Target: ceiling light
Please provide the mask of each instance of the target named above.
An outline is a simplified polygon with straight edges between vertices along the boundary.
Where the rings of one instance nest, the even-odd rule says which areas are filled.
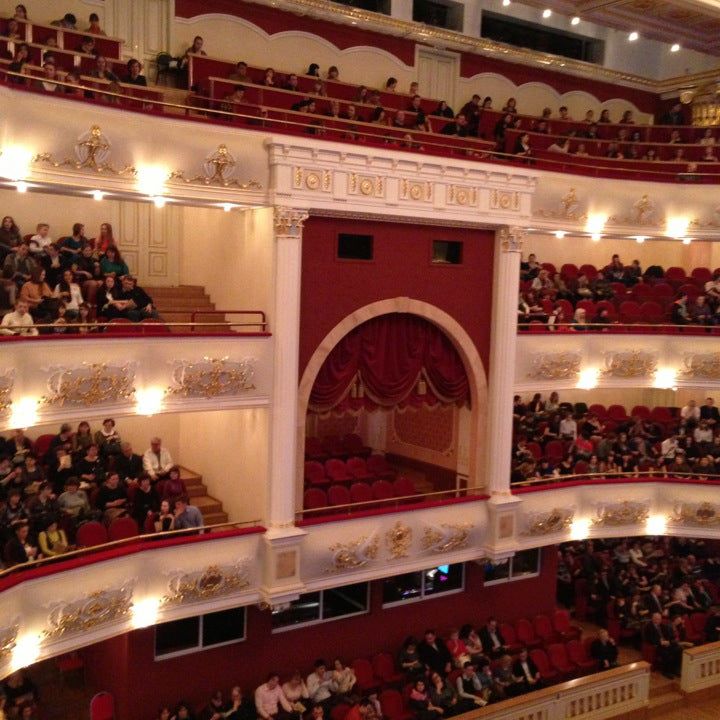
[[[567,232],[562,230],[558,230],[554,232],[555,237],[558,239],[563,239],[567,234]]]
[[[164,197],[160,196],[151,197],[155,207],[159,209],[164,208],[166,204],[166,200]]]
[[[602,236],[600,233],[595,233],[591,234],[591,240],[594,242],[598,242],[601,240]]]
[[[92,196],[95,201],[102,201],[104,197],[104,192],[100,190],[95,190],[92,192]]]
[[[571,25],[576,26],[580,23],[580,17],[578,16],[574,16],[571,20]]]
[[[647,238],[647,236],[637,235],[639,236],[635,236],[635,238],[636,242],[640,244],[644,243]]]
[[[16,188],[19,193],[26,193],[28,189],[28,185],[26,182],[22,181],[18,181],[16,184]]]
[[[511,0],[503,0],[502,5],[505,7],[507,7],[511,4]]]
[[[223,203],[222,206],[223,209],[226,213],[231,211],[235,206],[231,203]]]
[[[674,53],[677,52],[681,49],[681,46],[677,43],[675,43],[671,46],[670,51]]]
[[[628,41],[632,42],[638,40],[639,36],[639,32],[633,31],[628,36]]]
[[[669,217],[667,221],[666,233],[669,237],[681,239],[686,237],[690,222],[688,218],[680,216]]]
[[[690,245],[692,241],[692,238],[686,237],[682,239],[682,243],[685,245]]]
[[[552,10],[546,8],[543,12],[542,15],[542,17],[546,19],[550,17],[552,14]]]

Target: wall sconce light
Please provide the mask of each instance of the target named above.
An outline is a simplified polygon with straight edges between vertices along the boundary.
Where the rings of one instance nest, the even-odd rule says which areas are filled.
[[[138,166],[137,173],[137,186],[139,191],[145,195],[152,197],[163,195],[166,191],[165,184],[169,176],[167,169],[161,166],[149,166]]]
[[[16,145],[11,145],[4,148],[0,154],[0,177],[13,181],[20,181],[25,179],[29,173],[33,154],[29,149]]]
[[[669,217],[667,223],[666,230],[666,234],[670,237],[678,239],[684,238],[687,234],[690,222],[688,218],[684,217]]]
[[[164,394],[162,389],[158,388],[150,388],[136,391],[136,412],[138,415],[151,416],[160,413],[163,407],[163,398]]]
[[[665,367],[663,368],[657,368],[654,376],[653,387],[659,389],[670,389],[674,387],[676,383],[676,378],[677,374],[675,368]]]
[[[37,399],[29,397],[25,397],[13,403],[11,407],[10,426],[13,428],[27,428],[32,427],[38,423],[38,403]]]
[[[570,530],[570,538],[573,540],[583,540],[588,538],[590,533],[591,522],[589,518],[577,518],[571,523]]]
[[[131,623],[134,629],[139,629],[148,627],[156,624],[158,616],[160,603],[159,598],[148,598],[133,603]]]
[[[589,390],[597,387],[599,375],[599,369],[595,367],[588,367],[590,368],[585,368],[580,371],[577,387],[579,389]]]
[[[647,535],[662,535],[665,533],[667,526],[667,518],[663,515],[652,515],[647,518],[645,529]]]
[[[29,634],[18,638],[12,653],[10,664],[13,672],[29,666],[36,662],[40,655],[41,639],[39,634]]]

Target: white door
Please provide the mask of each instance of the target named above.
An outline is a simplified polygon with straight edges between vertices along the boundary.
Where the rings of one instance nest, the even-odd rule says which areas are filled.
[[[459,72],[459,55],[452,53],[447,53],[426,48],[418,48],[417,55],[418,81],[421,95],[425,98],[429,98],[447,101],[449,105],[454,106],[456,89]]]

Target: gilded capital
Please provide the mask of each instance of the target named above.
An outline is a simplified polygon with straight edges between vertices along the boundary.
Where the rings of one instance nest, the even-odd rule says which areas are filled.
[[[524,228],[516,226],[503,226],[498,229],[497,233],[503,252],[510,252],[521,253],[526,233]]]
[[[274,209],[274,226],[276,235],[280,235],[301,236],[304,222],[308,217],[308,211],[292,208],[276,206]]]

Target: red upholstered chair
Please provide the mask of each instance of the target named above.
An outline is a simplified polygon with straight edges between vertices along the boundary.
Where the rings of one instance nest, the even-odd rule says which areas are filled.
[[[644,301],[640,307],[640,319],[641,323],[659,324],[663,322],[665,318],[665,314],[661,305],[655,301]]]
[[[594,317],[596,310],[596,306],[594,301],[590,300],[580,300],[576,305],[576,309],[584,309],[586,312],[586,316],[589,322]]]
[[[566,643],[566,648],[569,659],[574,664],[584,673],[592,672],[597,666],[597,662],[588,655],[585,645],[577,640],[572,640]]]
[[[157,517],[156,513],[145,518],[143,525],[143,534],[152,534],[156,532],[155,526],[155,522]]]
[[[574,309],[571,303],[567,300],[561,299],[556,302],[556,306],[562,309],[563,314],[567,322],[572,318],[574,313]]]
[[[534,617],[533,622],[533,626],[536,634],[541,640],[544,645],[547,645],[558,640],[559,638],[548,616],[544,614],[539,614]]]
[[[398,683],[403,679],[403,675],[396,670],[393,658],[389,653],[378,653],[373,657],[372,662],[373,671],[374,675],[384,683],[391,684]]]
[[[518,652],[521,648],[522,644],[519,640],[515,627],[509,623],[499,623],[499,629],[503,639],[511,654]]]
[[[159,334],[171,334],[171,328],[164,323],[152,318],[147,318],[140,320],[139,325],[140,332],[150,334],[154,333]]]
[[[346,463],[349,474],[355,479],[365,481],[373,479],[375,476],[368,470],[366,462],[362,457],[350,457]]]
[[[396,497],[403,497],[417,494],[417,491],[411,479],[405,476],[399,476],[393,483],[393,489]]]
[[[583,475],[587,473],[589,466],[587,462],[580,460],[575,463],[573,471],[574,475]]]
[[[304,471],[305,481],[312,486],[329,485],[331,480],[326,475],[324,466],[319,461],[305,461]]]
[[[49,449],[52,441],[55,436],[52,434],[41,434],[34,442],[34,452],[41,463]]]
[[[607,418],[607,411],[604,405],[600,404],[591,404],[588,409],[589,412],[595,414],[598,418],[602,420]]]
[[[650,299],[654,296],[653,288],[651,285],[641,282],[632,287],[632,294],[635,299],[640,302]]]
[[[534,649],[529,651],[529,657],[536,664],[542,680],[546,682],[553,682],[557,680],[559,675],[558,671],[553,668],[550,663],[547,655],[545,651],[539,648]]]
[[[653,287],[653,295],[655,300],[667,302],[673,299],[676,293],[672,286],[666,283],[659,283]]]
[[[55,663],[60,675],[61,683],[64,683],[65,674],[81,670],[84,678],[84,661],[81,655],[76,650],[62,655],[55,658]]]
[[[559,440],[553,440],[548,442],[545,448],[545,455],[548,460],[556,462],[562,460],[565,456],[564,444]]]
[[[386,480],[378,480],[373,482],[371,487],[374,500],[386,500],[394,497],[394,489],[392,484]]]
[[[598,272],[595,266],[591,264],[584,264],[579,267],[579,272],[587,276],[589,280],[593,280],[597,276]]]
[[[359,456],[365,458],[371,454],[372,450],[370,447],[364,445],[362,438],[356,434],[349,434],[344,436],[342,443],[348,455]]]
[[[644,420],[649,420],[651,412],[648,406],[641,405],[637,405],[632,408],[630,415],[632,417],[638,417]]]
[[[385,689],[380,693],[378,698],[381,705],[383,716],[390,720],[410,720],[413,716],[405,706],[402,695],[399,691],[392,689]]]
[[[615,404],[616,405],[610,405],[607,410],[608,418],[614,421],[619,422],[624,422],[628,420],[628,417],[624,406]]]
[[[632,324],[640,322],[641,318],[640,309],[640,305],[635,301],[627,300],[620,303],[619,308],[619,312],[620,322],[624,324]]]
[[[695,612],[685,621],[687,640],[696,644],[701,644],[705,642],[705,627],[708,617],[708,612]]]
[[[610,287],[613,293],[615,298],[621,300],[625,299],[628,295],[628,288],[624,283],[620,282],[611,282]]]
[[[348,482],[353,479],[352,475],[348,472],[347,464],[340,459],[334,458],[325,462],[325,470],[328,477],[334,482]]]
[[[319,488],[310,488],[305,491],[303,505],[304,509],[318,509],[326,507],[328,504],[328,500],[326,492]]]
[[[572,640],[576,640],[580,638],[582,634],[582,629],[578,626],[571,624],[570,619],[570,615],[568,611],[563,609],[557,609],[553,615],[553,625],[555,630],[564,641]]]
[[[356,482],[350,486],[351,503],[370,502],[373,500],[372,488],[366,483],[362,482]]]
[[[691,273],[691,277],[698,282],[703,285],[711,280],[712,280],[712,273],[709,268],[703,267],[699,267],[694,269]]]
[[[656,406],[651,410],[649,419],[653,422],[668,426],[676,422],[670,411],[667,407]]]
[[[702,290],[694,283],[686,283],[681,285],[678,289],[678,294],[687,294],[690,301],[694,300],[697,296],[701,294]]]
[[[617,311],[615,306],[612,301],[606,300],[601,300],[596,303],[596,312],[600,312],[602,310],[607,310],[609,319],[614,323],[618,318]]]
[[[668,268],[665,272],[665,279],[672,282],[683,282],[687,277],[684,269],[680,267],[675,266]]]
[[[394,480],[397,473],[388,463],[386,459],[383,455],[375,454],[369,457],[367,461],[368,470],[374,474],[377,478]]]
[[[529,442],[526,447],[532,454],[535,460],[540,460],[542,457],[542,449],[540,445],[536,442]]]
[[[586,579],[582,578],[578,578],[575,582],[575,617],[579,620],[586,620],[588,615],[588,584]]]
[[[574,279],[578,277],[579,273],[579,268],[574,264],[570,263],[566,263],[561,266],[560,272],[562,279]]]
[[[560,643],[555,643],[547,646],[547,651],[551,666],[558,671],[561,676],[568,678],[575,674],[576,667],[569,659],[565,645]]]
[[[534,320],[529,323],[529,329],[528,327],[529,332],[534,333],[545,333],[547,330],[547,326],[542,322]]]
[[[338,484],[336,485],[331,485],[327,491],[328,499],[329,506],[347,505],[351,504],[352,501],[349,489],[343,485]]]
[[[90,720],[114,720],[115,716],[114,705],[114,696],[108,692],[102,691],[93,696],[90,702]]]
[[[320,439],[316,437],[306,437],[305,442],[305,456],[307,460],[315,460],[323,462],[328,458],[324,451]]]
[[[106,329],[107,332],[117,334],[139,334],[141,331],[133,322],[126,318],[113,318],[109,323]]]
[[[523,618],[516,621],[515,626],[518,641],[528,649],[541,646],[543,641],[537,635],[532,625],[529,620]]]
[[[81,525],[77,530],[76,543],[79,547],[90,547],[100,545],[108,542],[108,538],[107,531],[104,525],[96,521],[91,521]]]
[[[131,517],[125,516],[127,517],[120,517],[112,521],[108,530],[108,537],[110,541],[120,540],[138,536],[139,534],[139,529],[136,521]]]
[[[378,687],[380,683],[374,674],[372,666],[369,660],[363,658],[353,660],[352,665],[357,681],[356,687],[362,692]]]
[[[340,703],[332,708],[330,712],[330,716],[331,720],[344,720],[348,713],[350,709],[350,705],[346,703]]]
[[[322,447],[327,456],[337,458],[345,457],[347,454],[344,446],[341,440],[338,436],[327,436],[322,441]]]
[[[641,649],[642,659],[650,664],[654,668],[657,663],[657,654],[656,647],[650,643],[642,641]]]
[[[542,264],[541,262],[541,267],[549,272],[551,276],[555,274],[557,272],[556,268],[554,264],[549,262],[543,262]]]

